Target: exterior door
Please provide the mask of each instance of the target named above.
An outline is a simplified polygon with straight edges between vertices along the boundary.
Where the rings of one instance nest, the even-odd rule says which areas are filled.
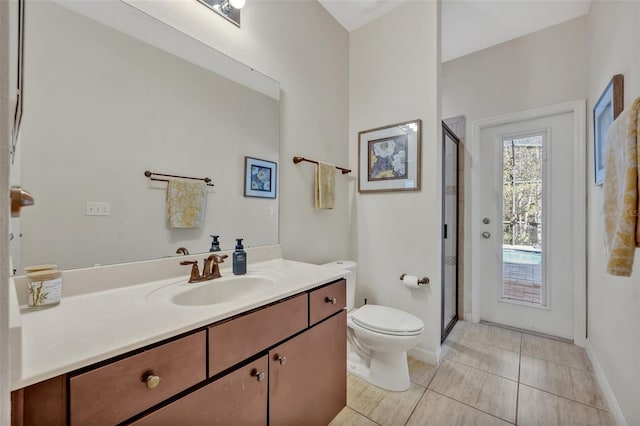
[[[573,196],[576,188],[574,168],[579,159],[574,157],[574,116],[570,111],[480,128],[478,144],[480,144],[474,164],[478,181],[473,183],[473,191],[477,191],[473,214],[474,228],[480,232],[473,232],[473,263],[478,262],[474,279],[479,279],[480,301],[480,320],[511,326],[570,339],[574,338],[574,268],[572,257],[575,250],[585,250],[574,246],[573,223],[575,214],[585,214],[574,210]]]

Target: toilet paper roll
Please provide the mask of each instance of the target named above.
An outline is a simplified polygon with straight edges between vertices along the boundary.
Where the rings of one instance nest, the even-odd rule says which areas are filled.
[[[403,281],[404,285],[410,288],[417,288],[419,287],[418,282],[418,278],[417,276],[409,275],[405,275],[403,279]]]

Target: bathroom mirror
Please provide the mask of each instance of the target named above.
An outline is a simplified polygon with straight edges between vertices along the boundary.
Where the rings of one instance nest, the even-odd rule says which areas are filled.
[[[12,256],[19,275],[26,264],[55,263],[63,269],[69,269],[174,256],[180,246],[192,253],[208,252],[212,234],[220,235],[222,250],[233,248],[234,238],[243,237],[247,247],[278,244],[278,200],[243,197],[244,157],[248,156],[274,162],[279,161],[279,84],[244,65],[226,63],[222,72],[237,77],[235,82],[211,71],[209,56],[224,55],[122,2],[70,2],[86,7],[126,7],[127,17],[116,17],[113,22],[127,22],[134,28],[151,25],[140,32],[151,41],[166,39],[166,45],[179,51],[180,57],[105,25],[54,2],[26,2],[25,79],[29,89],[25,94],[23,124],[18,165],[21,185],[34,195],[36,205],[24,210],[19,225],[22,238],[12,241]],[[166,211],[166,182],[149,180],[144,171],[211,179],[214,187],[207,187],[205,220],[202,229],[170,229]],[[190,48],[196,62],[183,59]],[[108,211],[108,215],[88,215],[98,206],[98,214]]]

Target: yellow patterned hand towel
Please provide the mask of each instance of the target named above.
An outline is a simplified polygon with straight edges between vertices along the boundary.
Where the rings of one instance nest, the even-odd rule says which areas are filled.
[[[320,209],[333,209],[335,205],[335,166],[327,163],[319,162],[316,169],[315,190],[315,208]]]
[[[606,135],[605,142],[604,214],[607,261],[607,273],[619,276],[631,276],[636,246],[640,241],[640,235],[638,227],[638,153],[638,123],[640,108],[640,98],[637,98],[628,110],[623,111],[609,128]]]
[[[167,188],[167,210],[169,222],[171,228],[200,228],[203,226],[206,204],[206,183],[202,181],[174,179],[170,179]]]

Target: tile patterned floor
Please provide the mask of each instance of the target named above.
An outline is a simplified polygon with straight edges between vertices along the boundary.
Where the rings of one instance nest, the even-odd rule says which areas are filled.
[[[494,425],[613,425],[603,396],[597,385],[592,367],[584,350],[571,344],[483,324],[459,322],[443,346],[443,362],[437,367],[409,357],[411,388],[403,393],[384,391],[353,376],[348,376],[347,407],[332,421],[331,426],[347,425],[351,426]]]

